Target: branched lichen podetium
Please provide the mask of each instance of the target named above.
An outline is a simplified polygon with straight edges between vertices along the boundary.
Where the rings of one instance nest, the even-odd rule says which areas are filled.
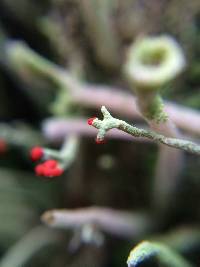
[[[102,106],[101,111],[103,115],[103,120],[100,120],[96,118],[92,121],[92,126],[93,126],[99,130],[97,136],[97,140],[102,141],[104,140],[107,131],[112,130],[110,129],[116,128],[125,132],[135,137],[145,137],[174,148],[181,149],[195,154],[200,155],[200,147],[199,145],[189,141],[181,139],[171,138],[166,137],[163,135],[155,133],[155,132],[142,129],[140,129],[129,124],[122,120],[117,119],[111,116],[111,115],[108,111],[105,106]]]

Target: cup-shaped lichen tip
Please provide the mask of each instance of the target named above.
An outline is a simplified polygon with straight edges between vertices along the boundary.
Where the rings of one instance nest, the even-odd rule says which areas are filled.
[[[147,37],[141,38],[132,44],[128,51],[127,56],[127,60],[124,68],[125,74],[130,82],[135,86],[140,89],[147,90],[154,90],[160,88],[168,82],[174,79],[184,68],[186,64],[185,58],[182,50],[180,46],[175,39],[167,35],[164,35],[156,37]]]

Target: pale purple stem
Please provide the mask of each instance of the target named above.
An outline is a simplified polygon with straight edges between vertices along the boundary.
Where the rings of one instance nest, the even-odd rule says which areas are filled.
[[[140,119],[143,117],[138,110],[136,102],[136,98],[131,94],[127,92],[123,92],[123,89],[118,89],[107,86],[95,85],[83,85],[77,90],[71,91],[72,97],[73,102],[82,106],[89,107],[98,108],[104,105],[114,113],[120,114],[128,117],[134,119]],[[196,110],[190,108],[184,107],[180,105],[169,102],[165,102],[165,108],[168,114],[170,119],[175,123],[177,127],[190,133],[196,134],[200,135],[200,113]]]
[[[87,107],[91,107],[98,108],[104,105],[114,113],[119,113],[126,116],[133,118],[141,118],[141,116],[136,105],[136,99],[133,95],[126,92],[122,89],[118,89],[107,86],[95,85],[85,85],[87,86],[83,86],[83,90],[73,92],[73,101],[77,102]]]
[[[44,213],[41,218],[43,222],[52,227],[60,228],[75,229],[79,227],[83,226],[87,224],[93,224],[101,230],[107,233],[121,237],[129,239],[137,237],[146,233],[152,228],[152,222],[148,216],[144,214],[140,213],[131,213],[123,211],[114,210],[110,208],[98,207],[91,207],[87,208],[83,208],[71,210],[64,209],[62,210],[51,210]]]
[[[62,140],[68,135],[74,134],[82,136],[91,137],[96,137],[98,131],[94,128],[89,126],[86,119],[67,119],[52,118],[45,120],[42,125],[42,127],[43,133],[46,138],[51,141],[60,141]],[[145,138],[135,138],[126,133],[119,131],[116,129],[112,129],[107,133],[107,137],[112,139],[116,139],[128,141],[142,142],[147,143],[151,143],[154,142]]]
[[[200,112],[196,110],[190,108],[184,107],[180,105],[168,102],[165,102],[165,109],[166,111],[169,115],[172,121],[179,127],[186,131],[190,132],[194,134],[200,134]]]

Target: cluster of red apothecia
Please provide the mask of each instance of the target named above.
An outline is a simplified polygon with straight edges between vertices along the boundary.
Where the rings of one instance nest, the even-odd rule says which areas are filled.
[[[91,117],[93,118],[89,118],[87,121],[88,125],[92,126],[94,120],[98,118],[95,117]],[[104,144],[107,142],[105,140],[101,140],[97,138],[95,140],[96,144]]]
[[[36,175],[40,176],[49,177],[53,177],[60,176],[63,172],[64,170],[61,168],[60,167],[57,161],[52,159],[49,159],[39,164],[35,167],[35,171]],[[33,147],[30,152],[30,157],[32,161],[37,161],[41,160],[44,156],[44,150],[42,147],[38,146],[34,147]],[[94,120],[97,118],[95,117],[91,118],[89,118],[87,122],[88,122],[88,125],[92,125]],[[104,144],[105,142],[105,140],[101,140],[97,138],[95,140],[97,144]]]
[[[35,171],[36,175],[40,176],[49,177],[56,177],[62,175],[62,173],[65,171],[59,166],[58,161],[51,159],[49,159],[39,164],[35,167]],[[41,160],[44,156],[44,150],[42,147],[38,146],[34,147],[33,147],[30,152],[30,157],[32,161],[37,161]]]

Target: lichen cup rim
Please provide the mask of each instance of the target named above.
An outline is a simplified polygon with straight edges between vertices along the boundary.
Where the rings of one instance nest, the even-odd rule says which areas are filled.
[[[145,90],[149,90],[156,89],[161,87],[178,76],[182,72],[186,65],[186,61],[180,46],[174,38],[168,35],[162,35],[160,36],[151,36],[143,37],[138,39],[132,44],[128,50],[126,64],[125,62],[124,70],[125,74],[129,81],[138,87]]]

